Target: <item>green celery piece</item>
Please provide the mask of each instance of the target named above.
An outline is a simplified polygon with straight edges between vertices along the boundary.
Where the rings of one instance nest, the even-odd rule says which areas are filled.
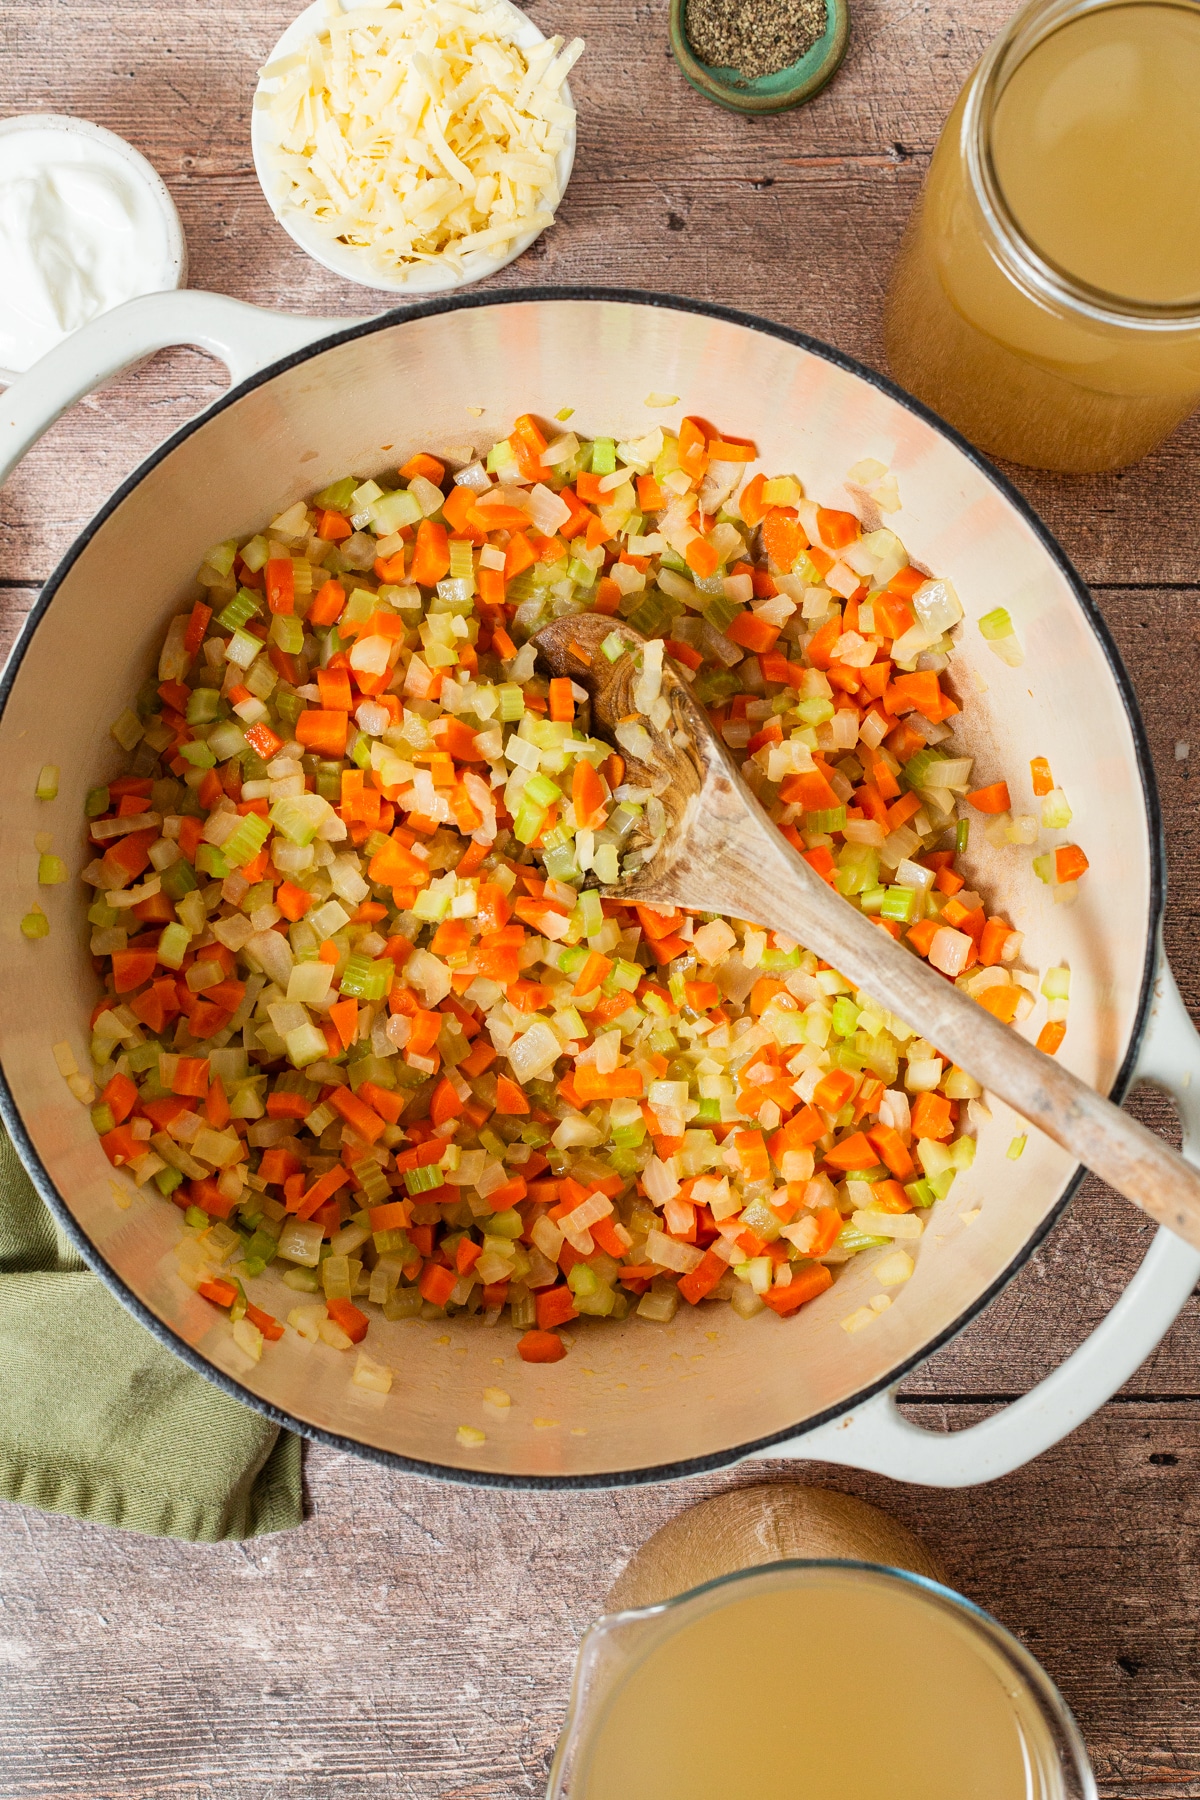
[[[162,873],[161,880],[162,889],[174,902],[182,899],[186,893],[195,889],[198,885],[192,866],[182,855]]]
[[[438,1164],[429,1164],[404,1172],[404,1178],[406,1189],[409,1195],[416,1195],[423,1192],[429,1192],[443,1185],[443,1172]]]
[[[254,859],[262,848],[272,829],[269,820],[256,813],[244,815],[240,823],[221,848],[221,854],[229,867],[240,867]]]
[[[606,475],[614,472],[617,466],[615,441],[610,438],[597,438],[591,441],[591,472],[597,475]]]
[[[347,476],[325,488],[314,497],[313,505],[325,509],[347,513],[355,490],[360,484],[355,476]]]
[[[998,607],[979,619],[979,627],[981,634],[987,640],[997,640],[1013,634],[1012,618],[1004,607]]]
[[[215,722],[220,714],[221,707],[219,690],[214,687],[196,687],[189,695],[186,712],[187,723],[193,725]]]
[[[101,786],[88,791],[85,802],[85,816],[89,819],[99,818],[109,810],[110,802],[109,790],[107,786]]]
[[[255,616],[260,610],[259,600],[254,593],[247,589],[241,588],[216,617],[216,623],[224,629],[232,633],[245,625],[249,619]]]
[[[229,866],[220,850],[213,844],[201,843],[197,851],[196,866],[199,871],[213,879],[223,880],[230,872]]]

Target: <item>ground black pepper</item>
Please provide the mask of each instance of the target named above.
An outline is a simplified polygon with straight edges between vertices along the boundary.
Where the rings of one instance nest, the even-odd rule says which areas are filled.
[[[748,80],[772,74],[798,61],[826,31],[826,0],[686,0],[686,35],[697,58],[712,67],[732,68]]]

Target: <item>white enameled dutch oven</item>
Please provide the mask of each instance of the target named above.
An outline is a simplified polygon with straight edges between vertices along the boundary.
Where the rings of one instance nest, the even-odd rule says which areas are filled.
[[[338,476],[392,470],[418,448],[492,443],[521,411],[550,416],[569,405],[579,431],[634,435],[668,414],[646,411],[648,393],[679,395],[680,407],[756,439],[765,468],[792,470],[825,505],[847,505],[843,476],[864,455],[895,471],[904,508],[892,519],[914,558],[952,580],[968,612],[955,669],[966,740],[987,779],[1023,776],[1033,755],[1045,755],[1070,798],[1092,869],[1073,908],[1056,907],[1032,874],[1028,850],[972,851],[974,880],[1025,933],[1025,966],[1070,963],[1073,1005],[1063,1057],[1082,1078],[1119,1098],[1136,1079],[1159,1081],[1177,1096],[1193,1158],[1200,1132],[1200,1049],[1159,949],[1165,874],[1153,777],[1130,685],[1087,590],[1020,497],[950,430],[882,378],[796,332],[715,308],[646,294],[581,291],[508,292],[438,299],[354,325],[277,316],[219,297],[184,291],[136,300],[93,323],[35,366],[0,402],[0,463],[6,471],[70,403],[129,364],[168,344],[196,344],[230,367],[232,389],[145,461],[81,535],[43,591],[8,665],[0,695],[0,834],[0,1111],[41,1194],[98,1274],[146,1327],[200,1372],[277,1420],[313,1437],[411,1469],[488,1484],[594,1487],[678,1476],[757,1455],[821,1458],[928,1484],[963,1485],[1003,1475],[1055,1442],[1115,1392],[1159,1341],[1200,1276],[1200,1255],[1161,1231],[1121,1300],[1081,1349],[1030,1394],[983,1423],[950,1436],[927,1434],[898,1415],[893,1385],[980,1311],[1020,1266],[1065,1207],[1081,1174],[1060,1149],[1033,1134],[1019,1163],[1005,1157],[1018,1121],[998,1107],[974,1166],[932,1216],[913,1277],[872,1327],[848,1336],[840,1321],[876,1289],[865,1257],[795,1319],[739,1319],[725,1306],[682,1307],[672,1325],[580,1323],[567,1359],[550,1367],[521,1364],[510,1327],[373,1320],[369,1349],[397,1371],[386,1399],[350,1384],[351,1359],[289,1333],[252,1366],[231,1340],[229,1323],[175,1275],[181,1213],[155,1196],[122,1207],[88,1116],[59,1075],[50,1047],[65,1039],[85,1066],[88,1014],[97,992],[78,886],[41,891],[52,934],[31,944],[17,924],[34,897],[35,834],[51,830],[74,875],[88,856],[81,827],[85,789],[117,767],[108,727],[149,672],[167,619],[192,597],[194,569],[210,544],[251,530]],[[974,621],[1000,603],[1011,611],[1027,660],[1014,671],[989,654]],[[513,1398],[505,1423],[482,1417],[482,1390],[500,1384]],[[56,802],[35,800],[36,774],[49,761],[63,770]],[[285,1316],[293,1296],[268,1269],[264,1305]],[[484,1425],[486,1443],[466,1451],[455,1444],[460,1424]]]

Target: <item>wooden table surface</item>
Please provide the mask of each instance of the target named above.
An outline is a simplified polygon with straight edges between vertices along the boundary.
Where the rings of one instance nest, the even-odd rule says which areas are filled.
[[[542,1794],[577,1639],[630,1550],[685,1504],[753,1476],[733,1471],[687,1484],[595,1495],[512,1496],[420,1482],[320,1448],[307,1453],[311,1518],[300,1531],[239,1546],[194,1548],[0,1506],[0,1795],[5,1800],[400,1800],[508,1800]],[[947,108],[982,47],[1009,15],[1008,0],[855,2],[849,57],[833,87],[802,111],[755,123],[710,108],[686,86],[667,53],[666,0],[533,0],[538,25],[589,41],[572,81],[580,115],[578,164],[556,228],[496,284],[596,282],[660,289],[737,305],[806,330],[878,366],[881,295],[894,249]],[[818,1466],[805,1476],[880,1501],[926,1538],[957,1586],[1019,1633],[1059,1683],[1083,1728],[1105,1800],[1200,1796],[1200,1546],[1197,1542],[1200,1314],[1194,1298],[1156,1355],[1102,1413],[1037,1463],[991,1486],[954,1494],[911,1488]],[[57,111],[111,126],[149,155],[173,191],[188,235],[193,285],[300,312],[353,316],[381,304],[310,263],[271,220],[250,165],[248,117],[256,67],[292,14],[292,0],[162,6],[155,0],[8,0],[1,13],[0,112]],[[1188,761],[1174,755],[1195,729],[1197,420],[1140,467],[1114,476],[1067,480],[1019,472],[1017,479],[1093,586],[1128,664],[1145,712],[1164,800],[1172,886],[1166,939],[1192,1012],[1198,1001],[1197,826]],[[1031,1263],[983,1318],[909,1380],[906,1394],[925,1424],[953,1428],[1020,1393],[1075,1346],[1112,1303],[1149,1240],[1141,1217],[1092,1182]],[[166,354],[77,407],[44,440],[7,489],[0,519],[0,621],[10,635],[61,552],[124,473],[219,390],[224,373],[196,353]],[[1142,1099],[1142,1116],[1168,1125],[1166,1102]]]

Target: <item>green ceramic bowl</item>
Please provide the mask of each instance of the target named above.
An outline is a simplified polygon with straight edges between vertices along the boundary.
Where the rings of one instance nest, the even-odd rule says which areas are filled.
[[[685,25],[686,0],[670,0],[669,34],[672,51],[688,82],[705,97],[728,110],[751,115],[764,115],[786,110],[809,101],[830,81],[843,60],[847,43],[849,23],[847,0],[827,0],[827,28],[822,36],[800,60],[771,75],[746,80],[736,70],[713,68],[697,59],[688,40]]]

